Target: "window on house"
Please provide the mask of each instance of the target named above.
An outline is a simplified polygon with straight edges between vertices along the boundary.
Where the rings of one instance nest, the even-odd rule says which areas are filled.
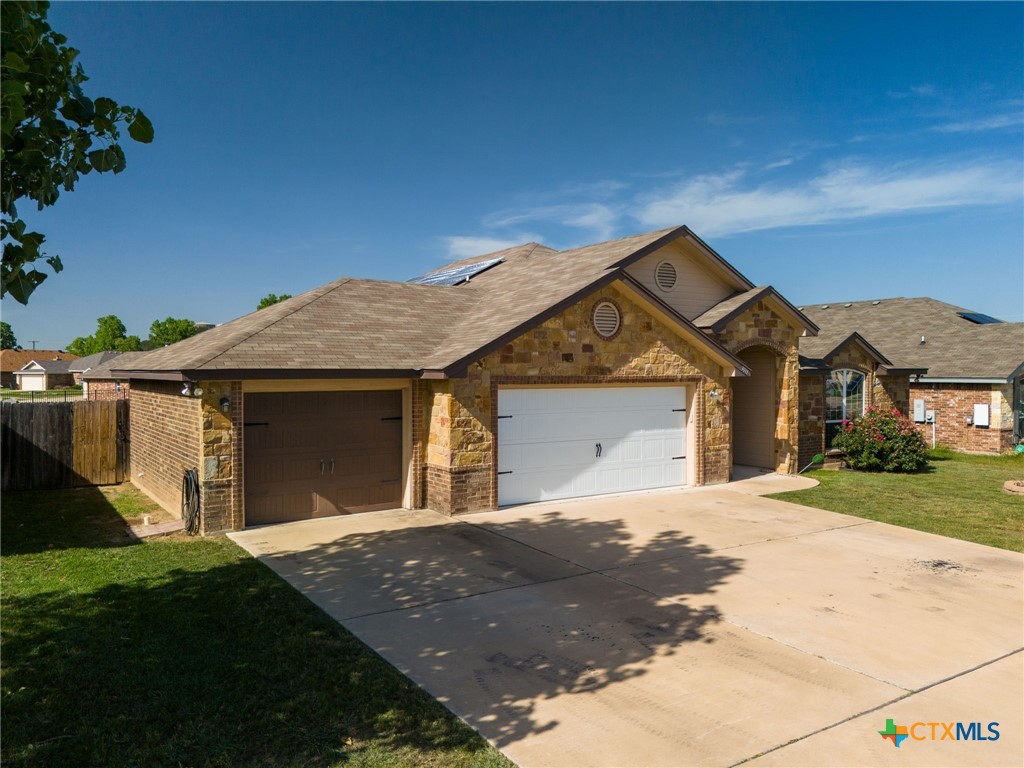
[[[843,420],[851,420],[864,412],[865,405],[864,374],[856,370],[840,369],[831,372],[825,383],[825,430],[826,446],[830,448]]]

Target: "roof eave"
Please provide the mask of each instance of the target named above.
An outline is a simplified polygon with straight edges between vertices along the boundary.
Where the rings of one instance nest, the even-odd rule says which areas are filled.
[[[772,287],[768,285],[757,291],[723,317],[708,326],[700,326],[705,330],[715,333],[722,333],[730,323],[759,301],[766,298],[773,298],[787,311],[791,314],[810,336],[817,336],[820,328]]]
[[[691,321],[681,314],[650,291],[641,283],[622,271],[619,280],[627,289],[658,309],[659,311],[685,330],[689,336],[720,362],[733,367],[739,375],[750,375],[751,370],[744,362],[730,352],[722,345],[707,335]]]
[[[444,378],[443,373],[438,371],[425,371],[421,369],[306,369],[294,368],[272,369],[226,369],[197,369],[178,371],[153,371],[111,370],[110,375],[114,378],[174,381],[268,380],[313,379],[355,379],[368,378],[379,379]]]

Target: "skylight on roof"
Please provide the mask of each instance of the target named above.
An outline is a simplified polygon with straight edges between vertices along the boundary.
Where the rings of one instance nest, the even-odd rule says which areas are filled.
[[[958,312],[957,314],[961,317],[973,323],[980,324],[994,324],[1003,323],[1003,321],[985,314],[972,312]]]
[[[429,285],[455,286],[468,281],[473,277],[504,261],[504,258],[497,258],[443,270],[419,276],[407,282]]]

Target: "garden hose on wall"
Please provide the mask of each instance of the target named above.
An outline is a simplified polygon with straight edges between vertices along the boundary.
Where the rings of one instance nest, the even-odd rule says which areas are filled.
[[[195,535],[199,532],[200,518],[200,498],[198,478],[198,470],[195,468],[185,470],[182,485],[182,500],[181,515],[184,522],[186,532],[191,535]]]

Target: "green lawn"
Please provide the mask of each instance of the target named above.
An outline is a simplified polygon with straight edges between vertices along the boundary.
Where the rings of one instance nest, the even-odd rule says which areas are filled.
[[[125,520],[147,512],[147,500],[135,492],[84,490],[4,494],[2,521],[2,762],[7,766],[508,766],[508,762],[460,721],[255,560],[227,539],[162,539],[134,545],[125,536]]]
[[[1024,479],[1024,455],[1008,456],[977,456],[941,450],[930,452],[930,468],[918,473],[896,474],[817,470],[805,474],[820,481],[821,486],[807,490],[774,494],[772,498],[870,519],[1016,551],[1024,551],[1024,497],[1010,495],[1002,489],[1006,480]]]

